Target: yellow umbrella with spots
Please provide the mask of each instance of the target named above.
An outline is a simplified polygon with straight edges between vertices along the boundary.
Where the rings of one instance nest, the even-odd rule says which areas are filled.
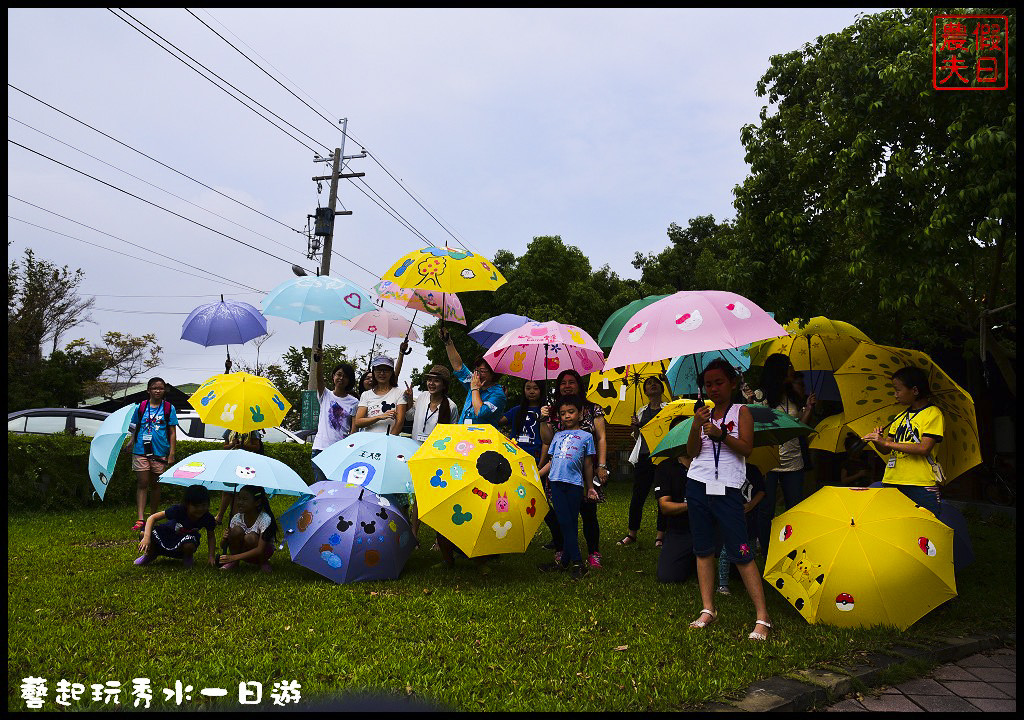
[[[605,422],[614,425],[630,425],[632,417],[649,402],[643,390],[644,383],[650,376],[662,380],[664,391],[660,399],[667,404],[671,398],[668,381],[665,374],[668,366],[668,361],[662,361],[612,368],[599,373],[591,373],[588,385],[586,399],[600,406],[604,411]]]
[[[816,315],[804,323],[795,318],[783,326],[789,334],[783,337],[753,343],[749,351],[752,365],[762,365],[770,355],[780,353],[789,356],[796,371],[824,370],[834,371],[849,357],[860,342],[871,342],[870,338],[852,324]]]
[[[903,630],[939,605],[957,595],[953,562],[953,530],[894,488],[823,488],[772,521],[772,540],[766,560],[764,578],[786,598],[808,622],[844,627],[893,626]]]
[[[930,402],[942,410],[944,427],[943,438],[931,452],[943,471],[941,482],[949,482],[982,462],[974,403],[971,395],[950,378],[927,354],[919,351],[862,342],[850,357],[834,374],[843,404],[846,425],[861,437],[879,427],[886,428],[908,408],[896,402],[890,375],[902,367],[915,366],[927,373],[931,391]]]
[[[491,425],[438,424],[408,462],[416,498],[419,519],[449,540],[469,557],[493,554],[524,552],[549,509],[534,458]]]

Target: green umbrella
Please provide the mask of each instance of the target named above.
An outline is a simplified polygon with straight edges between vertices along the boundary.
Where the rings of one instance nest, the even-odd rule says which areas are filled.
[[[601,328],[597,338],[597,343],[603,350],[609,351],[619,334],[627,322],[635,313],[651,304],[668,296],[669,295],[652,295],[634,301],[612,313]]]
[[[754,434],[753,441],[755,447],[780,444],[797,437],[805,436],[814,432],[813,428],[794,419],[784,412],[761,405],[747,405],[751,412],[754,422]],[[651,457],[662,456],[671,457],[684,453],[693,417],[689,417],[671,429],[651,453]]]

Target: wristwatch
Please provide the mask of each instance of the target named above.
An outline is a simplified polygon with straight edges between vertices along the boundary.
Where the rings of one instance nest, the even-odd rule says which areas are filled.
[[[605,464],[600,464],[596,467],[607,469],[607,465]]]

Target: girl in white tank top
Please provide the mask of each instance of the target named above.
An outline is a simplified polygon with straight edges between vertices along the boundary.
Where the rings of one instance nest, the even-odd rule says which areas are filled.
[[[702,429],[700,435],[701,447],[697,457],[693,459],[687,477],[703,482],[707,485],[716,482],[722,484],[726,487],[741,488],[746,480],[746,458],[731,448],[723,441],[712,440]],[[739,438],[739,415],[741,404],[731,404],[726,410],[725,417],[716,421],[713,416],[709,421],[716,428],[715,433],[724,429],[725,433],[734,438]]]

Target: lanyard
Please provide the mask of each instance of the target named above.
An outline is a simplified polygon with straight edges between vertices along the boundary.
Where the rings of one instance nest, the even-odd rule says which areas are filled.
[[[708,435],[708,439],[711,440],[715,467],[715,481],[717,484],[719,477],[719,461],[722,445],[727,431],[725,427],[727,416],[731,408],[731,402],[724,410],[721,425],[714,426],[722,430],[723,434],[720,440],[716,440]],[[712,425],[714,425],[713,417],[709,419]]]
[[[440,405],[431,412],[429,408],[429,400],[428,402],[427,413],[424,420],[424,429],[427,424],[433,416],[438,414]]]
[[[149,403],[147,403],[145,420],[144,422],[144,426],[148,426],[150,433],[154,432],[153,426],[155,425],[155,421],[159,418],[162,412],[162,403],[154,410]],[[153,412],[151,417],[151,411]]]

